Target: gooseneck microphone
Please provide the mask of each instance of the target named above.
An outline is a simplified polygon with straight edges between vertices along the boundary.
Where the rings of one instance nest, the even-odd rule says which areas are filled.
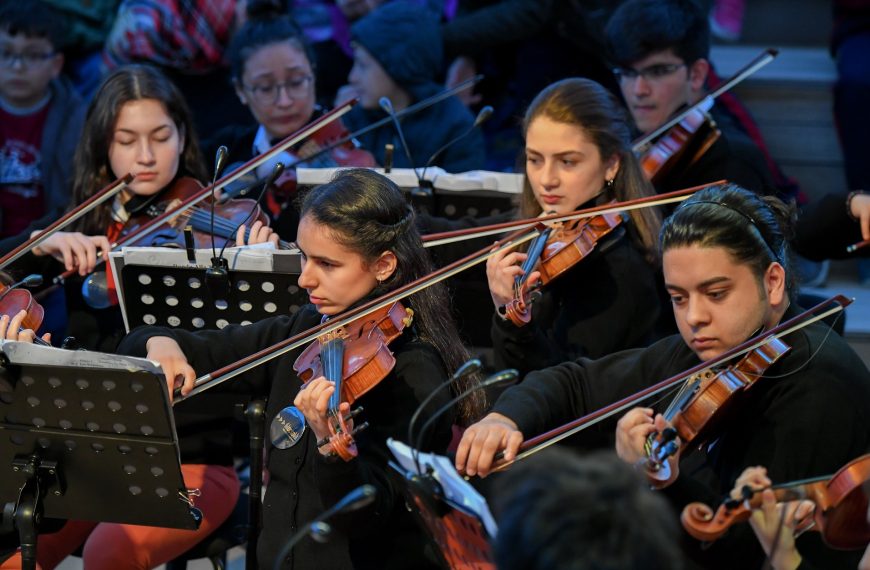
[[[214,233],[215,207],[216,198],[213,195],[211,201],[210,225],[212,252],[213,256],[211,260],[212,265],[206,271],[206,278],[213,280],[227,277],[227,267],[217,255],[216,250]],[[213,189],[217,179],[225,167],[228,154],[227,146],[221,145],[217,150],[215,158],[215,163],[211,185]]]
[[[1,300],[14,289],[22,287],[29,288],[40,286],[43,282],[43,277],[38,274],[30,274],[23,279],[7,287],[0,295],[0,300]]]
[[[455,405],[476,391],[484,389],[494,385],[515,381],[519,377],[519,372],[515,369],[507,369],[492,375],[476,385],[470,387],[452,399],[436,411],[423,425],[418,432],[417,439],[412,451],[415,455],[415,465],[419,473],[420,469],[418,460],[421,447],[425,442],[425,437],[429,429],[439,417],[448,411]]]
[[[391,101],[388,97],[384,96],[379,99],[379,105],[384,112],[388,114],[392,121],[399,137],[402,146],[410,167],[414,172],[418,180],[418,184],[422,187],[422,179],[417,171],[402,129],[397,117]]]
[[[420,179],[421,186],[432,187],[432,183],[425,179],[426,171],[443,152],[460,140],[468,136],[472,131],[491,118],[494,112],[493,106],[484,106],[478,113],[472,125],[462,133],[449,141],[437,150],[428,160],[425,164]]]
[[[286,542],[275,559],[273,566],[274,570],[280,570],[286,558],[294,546],[306,536],[311,536],[315,541],[323,543],[328,541],[331,530],[331,526],[324,521],[338,514],[354,511],[371,504],[376,498],[377,490],[374,486],[366,484],[356,488],[343,497],[333,506],[318,516],[312,521],[306,524]]]

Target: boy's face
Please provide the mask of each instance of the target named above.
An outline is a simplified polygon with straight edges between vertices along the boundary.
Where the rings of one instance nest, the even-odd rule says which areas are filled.
[[[365,109],[378,109],[380,97],[387,96],[395,103],[395,95],[400,89],[393,79],[389,76],[380,64],[365,48],[358,44],[353,44],[354,63],[348,77],[348,81],[359,101],[360,106]]]
[[[63,64],[63,55],[55,52],[53,44],[47,38],[33,37],[20,34],[12,35],[0,29],[0,98],[13,107],[26,108],[38,103],[46,94],[49,83],[60,74]]]
[[[663,270],[666,287],[670,296],[677,325],[683,339],[700,360],[708,360],[717,357],[746,340],[761,326],[768,329],[777,324],[775,307],[787,305],[784,269],[777,263],[772,263],[760,280],[749,266],[735,261],[727,250],[721,247],[704,247],[692,245],[668,249],[663,255]]]
[[[620,88],[637,127],[645,135],[663,124],[683,105],[692,104],[698,99],[705,82],[709,66],[706,60],[698,60],[690,65],[685,62],[670,49],[653,53],[625,68],[620,68],[621,74],[619,80]]]

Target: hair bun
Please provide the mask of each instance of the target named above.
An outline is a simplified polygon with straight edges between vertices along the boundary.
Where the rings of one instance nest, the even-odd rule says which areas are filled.
[[[246,12],[249,19],[268,19],[277,18],[282,16],[286,16],[288,12],[285,0],[249,0],[246,8]]]

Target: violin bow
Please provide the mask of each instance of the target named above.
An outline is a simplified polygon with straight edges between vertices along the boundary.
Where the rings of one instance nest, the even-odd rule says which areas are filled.
[[[538,224],[547,222],[556,223],[594,217],[598,215],[628,211],[684,201],[696,192],[706,188],[723,184],[728,181],[720,180],[715,182],[675,191],[621,202],[613,202],[576,211],[569,214],[553,214],[541,217],[517,220],[484,226],[453,231],[434,233],[422,236],[424,247],[431,247],[491,235],[503,233],[509,230],[523,229],[532,227]]]
[[[768,48],[761,54],[701,100],[687,108],[650,133],[636,140],[632,145],[632,151],[638,152],[682,120],[696,109],[705,105],[712,107],[712,103],[718,96],[732,88],[774,60],[778,54],[778,50],[774,48]]]
[[[320,336],[334,331],[357,319],[386,307],[395,302],[410,296],[425,288],[445,280],[479,263],[500,252],[535,238],[540,233],[535,227],[514,232],[495,244],[486,247],[429,274],[421,277],[389,293],[330,319],[326,322],[309,329],[210,373],[195,379],[193,390],[184,396],[179,396],[177,389],[173,405],[259,366],[301,346]]]
[[[37,235],[29,239],[5,255],[0,258],[0,271],[15,261],[31,249],[36,247],[62,228],[77,220],[104,202],[112,198],[125,188],[134,178],[133,174],[129,174],[110,183],[77,207],[70,211],[54,222]]]
[[[200,191],[181,202],[177,207],[166,211],[150,220],[128,235],[111,244],[112,250],[134,242],[157,230],[161,224],[182,214],[187,210],[211,196],[215,190],[219,190],[238,179],[275,156],[306,138],[328,124],[336,120],[350,110],[358,101],[354,99],[344,103],[293,133],[267,151],[250,160],[237,169],[221,178],[211,185],[205,187]],[[73,273],[68,271],[55,278],[54,283],[59,284]],[[100,262],[106,260],[99,258]]]
[[[672,388],[701,371],[719,366],[726,362],[739,357],[763,345],[773,339],[782,337],[845,309],[854,300],[841,295],[837,295],[818,304],[812,308],[752,338],[717,357],[704,362],[636,393],[554,429],[525,441],[520,445],[520,452],[512,461],[503,461],[493,468],[493,472],[502,470],[515,462],[525,458],[633,406],[639,402]],[[496,460],[503,459],[503,451],[496,455]],[[838,306],[824,310],[828,306],[834,304]]]

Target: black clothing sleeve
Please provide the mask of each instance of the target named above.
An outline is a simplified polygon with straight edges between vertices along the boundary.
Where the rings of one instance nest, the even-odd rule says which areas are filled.
[[[493,314],[491,330],[497,368],[516,368],[524,375],[531,371],[582,357],[597,358],[624,349],[645,346],[653,339],[653,329],[660,312],[655,272],[628,237],[623,228],[619,228],[616,234],[602,240],[596,249],[564,273],[544,286],[531,308],[531,321],[521,328],[497,314]]]
[[[870,255],[870,248],[862,248],[853,253],[847,253],[846,247],[863,240],[859,223],[849,216],[846,206],[846,197],[838,193],[825,194],[820,200],[805,205],[801,210],[795,226],[795,234],[792,244],[797,253],[811,260],[838,259]]]

